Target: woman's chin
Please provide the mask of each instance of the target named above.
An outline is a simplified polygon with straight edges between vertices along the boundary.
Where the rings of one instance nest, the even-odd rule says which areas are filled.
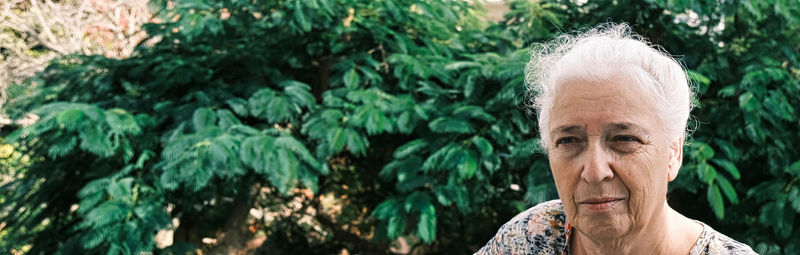
[[[628,216],[623,214],[605,213],[606,214],[593,212],[593,214],[582,217],[574,224],[574,228],[586,236],[591,237],[591,239],[611,239],[621,237],[630,231],[632,225]]]

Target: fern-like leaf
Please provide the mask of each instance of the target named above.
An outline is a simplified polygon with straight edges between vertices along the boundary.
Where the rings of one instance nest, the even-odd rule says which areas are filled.
[[[112,132],[123,134],[139,135],[142,131],[137,122],[135,117],[130,114],[126,111],[119,108],[115,108],[105,111],[105,120]]]
[[[300,158],[306,163],[314,168],[318,168],[319,162],[313,156],[307,148],[298,140],[291,136],[283,136],[275,139],[275,145],[280,146],[283,148],[288,149],[294,153],[299,154]]]
[[[62,136],[55,142],[50,144],[48,151],[48,155],[54,159],[62,157],[66,155],[74,149],[77,144],[77,138],[73,136],[74,137],[66,137]]]
[[[193,126],[197,131],[202,130],[209,126],[215,125],[217,118],[216,114],[212,110],[208,108],[200,108],[195,110],[192,117],[192,122]]]
[[[85,123],[84,120],[89,118],[81,110],[77,109],[68,109],[61,112],[57,114],[56,121],[59,125],[61,125],[70,131],[74,131],[79,129]]]
[[[81,139],[80,148],[91,153],[101,157],[108,157],[114,154],[114,150],[110,137],[100,126],[94,126],[80,131],[80,137]]]

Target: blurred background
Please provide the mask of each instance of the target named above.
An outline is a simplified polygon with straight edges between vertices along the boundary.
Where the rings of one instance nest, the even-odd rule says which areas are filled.
[[[6,0],[0,3],[0,254],[470,254],[485,244],[508,219],[537,203],[557,198],[546,157],[539,148],[535,113],[528,108],[523,72],[532,46],[564,32],[591,27],[604,22],[627,22],[640,34],[667,50],[686,66],[697,95],[682,171],[670,187],[668,200],[673,208],[753,247],[759,254],[799,254],[800,246],[800,123],[797,112],[800,96],[800,2],[791,0],[576,0],[455,1],[433,0],[175,0]]]

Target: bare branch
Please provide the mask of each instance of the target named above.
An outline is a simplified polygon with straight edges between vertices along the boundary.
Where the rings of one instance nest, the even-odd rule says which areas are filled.
[[[0,44],[3,49],[3,54],[0,58],[0,68],[5,74],[0,77],[0,92],[10,84],[17,83],[44,69],[45,65],[55,56],[73,53],[94,54],[102,54],[108,57],[119,58],[127,57],[141,40],[147,36],[139,29],[143,23],[148,22],[151,16],[148,11],[147,0],[130,0],[124,1],[102,0],[64,0],[55,2],[51,0],[2,0],[0,4]],[[39,66],[32,66],[26,63],[34,63]],[[37,47],[47,48],[42,50]]]

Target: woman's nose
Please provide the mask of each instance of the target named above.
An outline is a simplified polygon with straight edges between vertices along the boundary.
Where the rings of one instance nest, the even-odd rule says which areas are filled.
[[[587,145],[589,146],[585,152],[583,159],[584,160],[583,169],[580,177],[587,182],[592,184],[614,179],[614,173],[611,168],[611,158],[607,150],[604,150],[599,142],[591,142]]]

